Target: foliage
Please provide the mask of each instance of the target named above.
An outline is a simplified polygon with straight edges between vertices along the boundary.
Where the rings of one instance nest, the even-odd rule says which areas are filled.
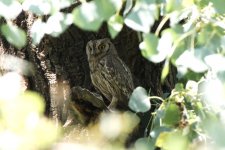
[[[56,37],[66,30],[72,23],[82,29],[90,31],[97,31],[101,26],[103,22],[107,23],[111,37],[115,38],[125,24],[142,35],[139,47],[143,56],[154,63],[165,62],[161,77],[162,83],[169,72],[169,66],[172,64],[177,67],[179,79],[187,85],[184,89],[183,84],[177,84],[170,96],[164,99],[158,97],[150,96],[143,88],[139,87],[135,89],[130,99],[129,106],[136,112],[147,112],[151,107],[150,101],[160,100],[159,107],[152,113],[153,117],[150,128],[150,134],[146,137],[137,140],[135,145],[136,149],[152,149],[157,146],[163,149],[200,149],[205,147],[211,147],[215,149],[221,149],[225,147],[223,139],[225,131],[224,124],[224,111],[225,97],[224,93],[225,81],[224,77],[225,75],[225,38],[224,34],[225,24],[224,10],[225,1],[215,0],[130,0],[91,0],[93,1],[61,0],[0,0],[0,16],[5,19],[5,23],[1,25],[1,34],[6,37],[7,41],[16,47],[21,48],[26,45],[26,35],[25,31],[13,24],[13,20],[23,11],[29,12],[38,16],[37,20],[33,23],[30,33],[34,44],[38,44],[45,34]],[[61,10],[73,4],[79,4],[72,12],[66,13]],[[156,20],[159,20],[160,16],[162,19],[155,32],[151,33],[151,28]],[[48,16],[47,22],[42,19],[44,14]],[[165,29],[162,28],[169,22],[169,27]],[[195,81],[188,80],[193,78]]]
[[[16,73],[11,72],[6,74],[0,78],[0,129],[0,149],[5,149],[3,150],[10,149],[20,150],[27,149],[45,149],[51,147],[52,143],[56,141],[59,135],[59,129],[54,125],[52,121],[48,120],[43,116],[44,108],[44,102],[41,96],[34,92],[28,91],[24,92],[22,85],[21,86],[22,79],[20,75]]]

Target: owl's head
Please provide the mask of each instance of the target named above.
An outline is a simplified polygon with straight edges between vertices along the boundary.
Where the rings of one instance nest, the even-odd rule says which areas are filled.
[[[86,51],[88,58],[88,59],[92,57],[102,57],[106,55],[107,54],[117,54],[117,53],[113,44],[108,38],[103,38],[105,39],[92,40],[88,42],[86,47]]]

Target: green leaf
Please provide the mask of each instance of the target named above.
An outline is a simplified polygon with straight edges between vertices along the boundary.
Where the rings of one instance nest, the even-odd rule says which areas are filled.
[[[180,56],[176,61],[176,65],[178,66],[182,66],[190,69],[193,71],[198,73],[206,71],[208,68],[201,58],[201,57],[203,57],[198,55],[202,55],[205,50],[203,49],[197,49],[196,48],[195,53],[188,51],[186,51],[182,54]]]
[[[58,12],[53,15],[49,17],[46,23],[46,33],[52,35],[53,37],[57,37],[58,36],[65,31],[68,27],[70,25],[73,23],[73,16],[70,14],[66,14]]]
[[[155,62],[154,58],[153,57],[158,53],[157,49],[158,43],[158,38],[153,34],[149,33],[147,34],[143,34],[143,42],[140,43],[139,47],[141,50],[141,52],[143,56],[151,61]]]
[[[179,107],[174,103],[169,103],[167,107],[166,106],[165,115],[162,120],[163,124],[167,125],[168,126],[174,126],[178,124],[181,118],[181,113]]]
[[[36,112],[40,114],[43,114],[44,112],[45,105],[44,107],[44,101],[42,97],[37,93],[29,91],[26,91],[26,92],[18,97],[18,99],[23,107],[29,112],[33,112],[32,111]]]
[[[33,41],[34,44],[39,44],[41,40],[45,34],[46,25],[45,23],[40,20],[42,19],[38,19],[37,21],[36,19],[31,28],[31,37]]]
[[[167,59],[164,64],[164,65],[161,76],[161,82],[164,82],[165,79],[169,73],[169,69],[170,67],[169,62]]]
[[[121,30],[123,26],[123,19],[122,17],[118,15],[115,15],[111,17],[108,22],[108,26],[109,32],[112,38],[115,38],[117,35]]]
[[[175,85],[175,89],[176,91],[180,91],[180,92],[184,90],[184,85],[182,83],[178,83]]]
[[[129,13],[133,6],[134,0],[127,0],[126,3],[125,8],[123,14],[123,16],[125,16]]]
[[[151,130],[150,134],[151,138],[156,139],[157,139],[157,138],[160,134],[160,133],[168,131],[171,131],[171,129],[167,127],[163,126],[156,126],[152,129],[154,130]]]
[[[155,145],[158,147],[162,148],[160,149],[171,150],[186,150],[188,146],[188,141],[187,136],[183,135],[182,131],[176,130],[172,132],[162,132],[159,136],[157,140]]]
[[[225,8],[224,10],[225,2],[225,1],[221,0],[212,0],[211,3],[212,1],[213,5],[217,11],[218,13],[223,14],[225,13]]]
[[[130,108],[136,112],[145,112],[149,110],[150,110],[151,106],[150,99],[148,95],[147,96],[147,92],[144,88],[140,87],[137,87],[133,92],[130,98],[129,103],[130,104],[128,104]]]
[[[6,19],[14,19],[20,14],[22,10],[22,6],[21,5],[18,1],[12,0],[1,0],[0,3],[0,16],[2,16]]]
[[[182,7],[182,1],[184,0],[166,0],[166,11],[169,12],[170,12],[181,9]]]
[[[212,70],[216,72],[223,71],[225,70],[225,57],[223,55],[219,54],[211,54],[213,55],[209,55],[204,58],[205,62],[211,69]]]
[[[49,0],[25,0],[23,3],[23,10],[27,11],[31,11],[33,13],[37,15],[46,15],[51,13],[52,9],[52,8],[51,4]]]
[[[149,5],[145,3],[141,3],[137,2],[135,6],[129,14],[125,19],[125,24],[131,28],[137,31],[140,31],[145,33],[149,33],[151,27],[154,23],[155,19],[155,17],[158,17],[158,11],[157,6],[153,4]]]
[[[154,143],[148,138],[139,138],[135,143],[135,145],[134,145],[136,149],[137,150],[154,150],[155,148]]]
[[[60,0],[60,7],[61,9],[71,6],[74,2],[74,0]]]
[[[6,38],[9,43],[10,43],[19,49],[26,45],[26,34],[23,30],[16,26],[10,23],[9,24],[5,24],[1,26],[1,31]]]
[[[96,0],[95,2],[99,16],[101,16],[104,20],[108,20],[112,15],[116,13],[117,10],[118,12],[122,5],[122,0]]]
[[[87,3],[83,3],[83,4],[75,8],[72,13],[74,18],[74,24],[81,28],[82,29],[90,31],[97,31],[100,27],[103,21],[103,18],[99,15],[98,10],[98,8],[95,2],[96,1],[94,1]]]

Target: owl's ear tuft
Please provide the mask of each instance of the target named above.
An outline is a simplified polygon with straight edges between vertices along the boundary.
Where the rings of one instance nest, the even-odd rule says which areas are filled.
[[[109,42],[110,42],[112,41],[108,38],[104,38],[103,40]]]

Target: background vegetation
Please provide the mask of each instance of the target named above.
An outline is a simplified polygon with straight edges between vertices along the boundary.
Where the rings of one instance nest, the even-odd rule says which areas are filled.
[[[225,10],[225,1],[211,0],[123,0],[95,0],[91,1],[61,0],[0,0],[0,15],[3,23],[1,25],[1,33],[6,39],[10,43],[17,48],[20,49],[27,44],[27,35],[30,34],[33,44],[39,44],[45,34],[56,37],[65,31],[69,26],[73,24],[84,30],[91,31],[96,31],[101,27],[102,23],[107,23],[108,30],[112,38],[115,38],[125,25],[138,32],[140,42],[139,47],[144,58],[155,63],[163,63],[164,65],[161,75],[161,82],[163,83],[169,72],[170,65],[174,65],[177,69],[177,78],[180,80],[170,94],[166,93],[164,97],[159,97],[153,96],[142,87],[137,87],[134,91],[130,99],[129,105],[132,110],[138,113],[148,112],[152,107],[153,102],[155,110],[151,113],[152,117],[146,130],[151,130],[145,136],[137,140],[131,149],[145,150],[159,148],[167,150],[204,149],[224,149],[225,143],[223,139],[225,134],[224,121],[225,91],[225,42],[224,38],[225,20],[224,16]],[[12,73],[8,73],[0,78],[0,101],[1,105],[0,114],[0,149],[40,149],[51,148],[60,149],[60,143],[55,147],[52,145],[61,137],[60,134],[61,127],[57,127],[43,116],[44,107],[43,100],[37,93],[21,90],[20,83],[22,80],[18,74]],[[93,134],[96,140],[90,139],[91,147],[83,144],[78,144],[71,147],[81,149],[100,149],[100,143],[104,140],[104,149],[125,149],[124,144],[126,138],[135,127],[139,119],[136,115],[126,112],[122,113],[104,114],[100,117],[100,123],[89,130],[89,136],[83,136],[85,143]],[[29,33],[17,26],[13,21],[23,11],[33,13],[36,17],[35,21],[32,25],[31,32]],[[155,21],[161,19],[160,23],[154,33],[150,32]],[[75,4],[79,5],[73,9],[71,13],[67,13],[62,10]],[[165,29],[162,27],[169,22],[169,27]],[[74,135],[80,127],[74,127]],[[63,134],[65,139],[68,134]],[[77,139],[74,139],[75,144]]]

